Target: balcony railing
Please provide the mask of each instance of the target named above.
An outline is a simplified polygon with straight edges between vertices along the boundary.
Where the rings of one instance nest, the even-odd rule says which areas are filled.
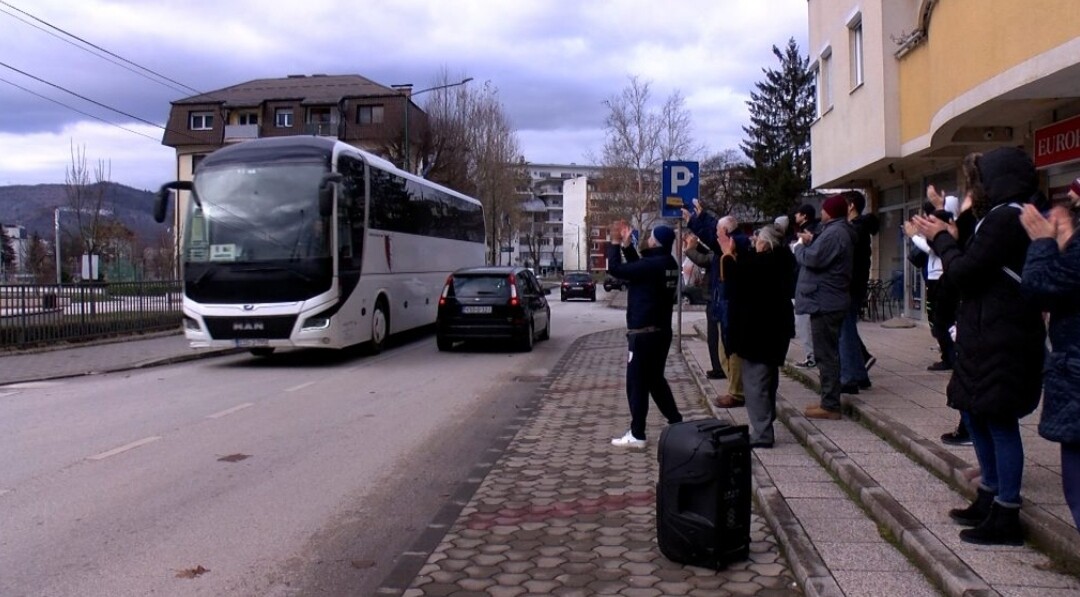
[[[304,126],[304,134],[310,135],[321,136],[337,137],[338,133],[339,127],[337,122],[322,122],[318,123],[306,123]]]
[[[259,125],[255,124],[249,124],[245,125],[225,125],[224,138],[225,142],[234,141],[239,141],[255,139],[259,137]]]

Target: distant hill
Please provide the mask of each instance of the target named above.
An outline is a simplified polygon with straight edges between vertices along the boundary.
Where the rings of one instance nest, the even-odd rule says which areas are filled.
[[[36,185],[22,185],[0,186],[0,223],[7,225],[21,225],[25,227],[28,236],[35,232],[46,239],[52,239],[54,234],[54,208],[69,206],[63,184],[40,184]],[[106,190],[103,207],[112,210],[115,217],[136,234],[137,238],[147,244],[152,244],[165,230],[166,225],[155,222],[152,216],[154,193],[136,189],[116,183],[105,182]],[[61,224],[67,228],[65,214],[61,212]]]

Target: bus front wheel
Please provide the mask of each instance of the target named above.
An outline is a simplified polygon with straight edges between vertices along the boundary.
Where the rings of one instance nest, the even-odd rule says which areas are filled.
[[[369,345],[371,354],[379,354],[385,347],[387,338],[389,334],[389,310],[385,298],[380,297],[377,302],[372,312],[371,327],[371,339]]]

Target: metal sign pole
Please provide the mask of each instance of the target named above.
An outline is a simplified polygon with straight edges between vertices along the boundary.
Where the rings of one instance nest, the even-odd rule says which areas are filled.
[[[679,267],[676,299],[677,305],[677,345],[680,352],[683,350],[682,337],[683,315],[682,300],[684,285],[682,269],[683,257],[683,221],[680,217],[677,227],[678,231],[676,237],[676,259]]]

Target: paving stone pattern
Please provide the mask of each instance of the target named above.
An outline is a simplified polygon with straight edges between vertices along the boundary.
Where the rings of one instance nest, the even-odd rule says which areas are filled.
[[[408,597],[487,595],[501,597],[620,595],[628,597],[760,595],[767,596],[801,595],[765,521],[753,514],[750,558],[720,571],[681,565],[667,560],[657,549],[655,525],[655,484],[659,476],[655,445],[664,424],[654,405],[650,412],[648,450],[634,451],[612,447],[608,440],[624,433],[629,421],[624,388],[626,349],[624,333],[616,330],[583,337],[569,350],[560,368],[549,377],[533,415],[524,423],[403,594]],[[667,377],[686,420],[710,416],[683,356],[673,350],[667,364]],[[398,593],[384,587],[379,594]]]

